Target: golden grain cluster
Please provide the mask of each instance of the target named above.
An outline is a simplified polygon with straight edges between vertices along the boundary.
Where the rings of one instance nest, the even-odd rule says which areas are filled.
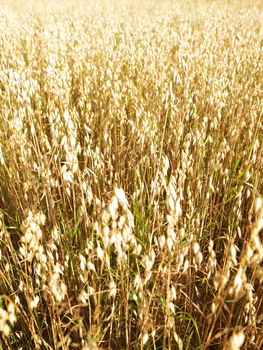
[[[90,349],[221,349],[263,349],[263,245],[262,241],[263,219],[263,131],[262,6],[260,1],[130,1],[15,1],[1,1],[0,20],[0,349],[45,349],[49,350]]]

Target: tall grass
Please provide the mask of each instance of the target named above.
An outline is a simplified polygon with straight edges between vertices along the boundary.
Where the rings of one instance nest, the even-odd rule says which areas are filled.
[[[125,0],[113,2],[40,2],[6,3],[0,14],[0,321],[0,349],[13,349],[263,349],[262,280],[263,181],[262,62],[262,7],[259,1],[206,1],[190,2],[156,1],[134,2]]]

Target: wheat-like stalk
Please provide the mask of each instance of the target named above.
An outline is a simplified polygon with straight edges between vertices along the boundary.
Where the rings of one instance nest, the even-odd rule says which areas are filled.
[[[7,349],[242,349],[261,349],[263,345],[262,330],[263,191],[262,48],[262,5],[260,1],[170,1],[56,1],[15,1],[3,3],[0,12],[0,302],[0,348]]]

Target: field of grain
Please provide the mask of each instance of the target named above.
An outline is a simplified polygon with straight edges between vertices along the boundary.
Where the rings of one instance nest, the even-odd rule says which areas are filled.
[[[231,350],[263,348],[263,199],[263,70],[262,66],[263,10],[261,1],[174,1],[170,0],[72,1],[14,1],[1,1],[0,19],[0,349],[45,349],[50,350],[87,349],[144,349],[163,350],[220,349]]]

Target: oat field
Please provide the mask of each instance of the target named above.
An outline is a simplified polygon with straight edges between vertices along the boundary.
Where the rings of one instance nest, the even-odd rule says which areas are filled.
[[[0,349],[29,350],[105,349],[188,350],[222,349],[231,350],[263,348],[263,63],[262,55],[263,33],[263,6],[261,1],[105,0],[13,1],[0,2]]]

